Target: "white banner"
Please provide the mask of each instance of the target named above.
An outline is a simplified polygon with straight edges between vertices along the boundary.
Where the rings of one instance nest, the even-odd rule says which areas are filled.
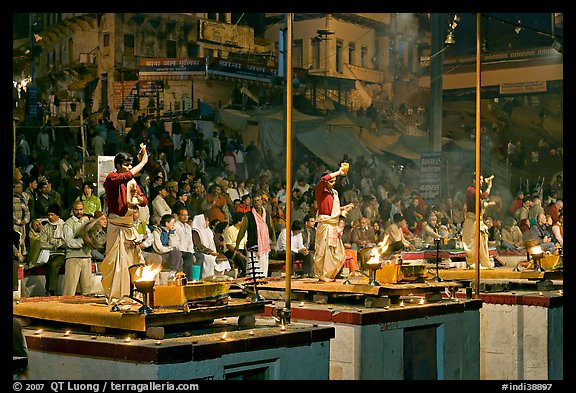
[[[500,94],[516,94],[538,92],[546,92],[547,90],[546,81],[537,81],[535,82],[529,82],[507,83],[502,83],[500,86]]]
[[[98,172],[97,185],[98,185],[97,194],[99,197],[104,193],[104,189],[103,184],[108,174],[109,173],[115,170],[114,164],[114,160],[115,156],[98,156],[98,161],[97,166]]]

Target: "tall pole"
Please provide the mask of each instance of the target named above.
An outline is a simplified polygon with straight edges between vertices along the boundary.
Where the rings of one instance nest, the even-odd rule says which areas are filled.
[[[81,180],[84,180],[86,175],[85,169],[86,157],[86,142],[85,137],[84,128],[83,107],[80,113],[80,130],[81,134],[82,150],[82,167],[83,179]]]
[[[476,184],[475,191],[475,213],[476,223],[475,234],[476,262],[475,298],[479,298],[480,264],[480,221],[481,217],[480,194],[480,190],[481,186],[480,181],[481,159],[480,150],[480,122],[481,74],[481,13],[477,13],[476,18],[476,119],[475,142],[475,149],[476,155],[475,170],[476,168],[475,177]]]
[[[430,150],[436,152],[441,151],[442,123],[442,111],[443,99],[442,95],[443,89],[443,70],[444,30],[445,14],[441,13],[432,13],[432,41],[431,70],[430,93],[429,101],[430,105],[430,123],[429,142]]]
[[[291,256],[291,213],[292,161],[292,33],[293,13],[287,13],[287,31],[286,38],[287,42],[286,49],[286,76],[285,80],[286,100],[286,106],[285,110],[286,118],[286,257],[285,261],[286,269],[286,279],[285,308],[290,310],[291,302],[290,294],[291,290],[292,263]]]
[[[13,117],[13,170],[15,170],[16,166],[16,157],[17,145],[16,147],[17,141],[16,122],[16,118]]]

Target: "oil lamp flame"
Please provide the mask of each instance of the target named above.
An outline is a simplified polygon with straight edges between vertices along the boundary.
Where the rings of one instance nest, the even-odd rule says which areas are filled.
[[[146,265],[146,266],[139,267],[136,273],[136,276],[139,277],[136,281],[154,281],[156,276],[159,274],[162,268],[161,266],[150,265]]]
[[[535,246],[529,249],[529,253],[534,256],[535,255],[539,255],[543,253],[542,248],[539,246]]]
[[[380,264],[380,256],[386,252],[389,246],[387,243],[388,243],[388,235],[386,235],[383,240],[371,249],[370,253],[370,257],[368,261],[365,262],[368,264]]]

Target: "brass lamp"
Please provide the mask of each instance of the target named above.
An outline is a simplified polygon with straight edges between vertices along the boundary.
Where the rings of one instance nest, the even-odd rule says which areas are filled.
[[[540,246],[539,245],[527,249],[533,261],[534,269],[536,271],[542,272],[546,270],[541,266],[541,260],[544,256],[544,252]]]
[[[148,300],[150,296],[153,296],[154,287],[155,281],[151,280],[145,280],[139,279],[134,282],[135,288],[142,294],[143,300],[143,305],[139,308],[138,312],[145,314],[152,313],[153,309],[148,305],[149,301]]]
[[[376,280],[376,271],[380,269],[382,265],[382,262],[378,259],[380,258],[371,258],[370,260],[366,262],[366,265],[370,271],[370,281],[368,285],[373,286],[378,286],[382,285]]]

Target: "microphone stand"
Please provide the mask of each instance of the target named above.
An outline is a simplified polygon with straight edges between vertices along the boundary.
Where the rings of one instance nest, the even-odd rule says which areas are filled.
[[[437,282],[441,282],[445,281],[443,279],[439,277],[439,251],[440,243],[441,239],[438,238],[434,239],[434,240],[436,247],[436,275],[434,281]]]

